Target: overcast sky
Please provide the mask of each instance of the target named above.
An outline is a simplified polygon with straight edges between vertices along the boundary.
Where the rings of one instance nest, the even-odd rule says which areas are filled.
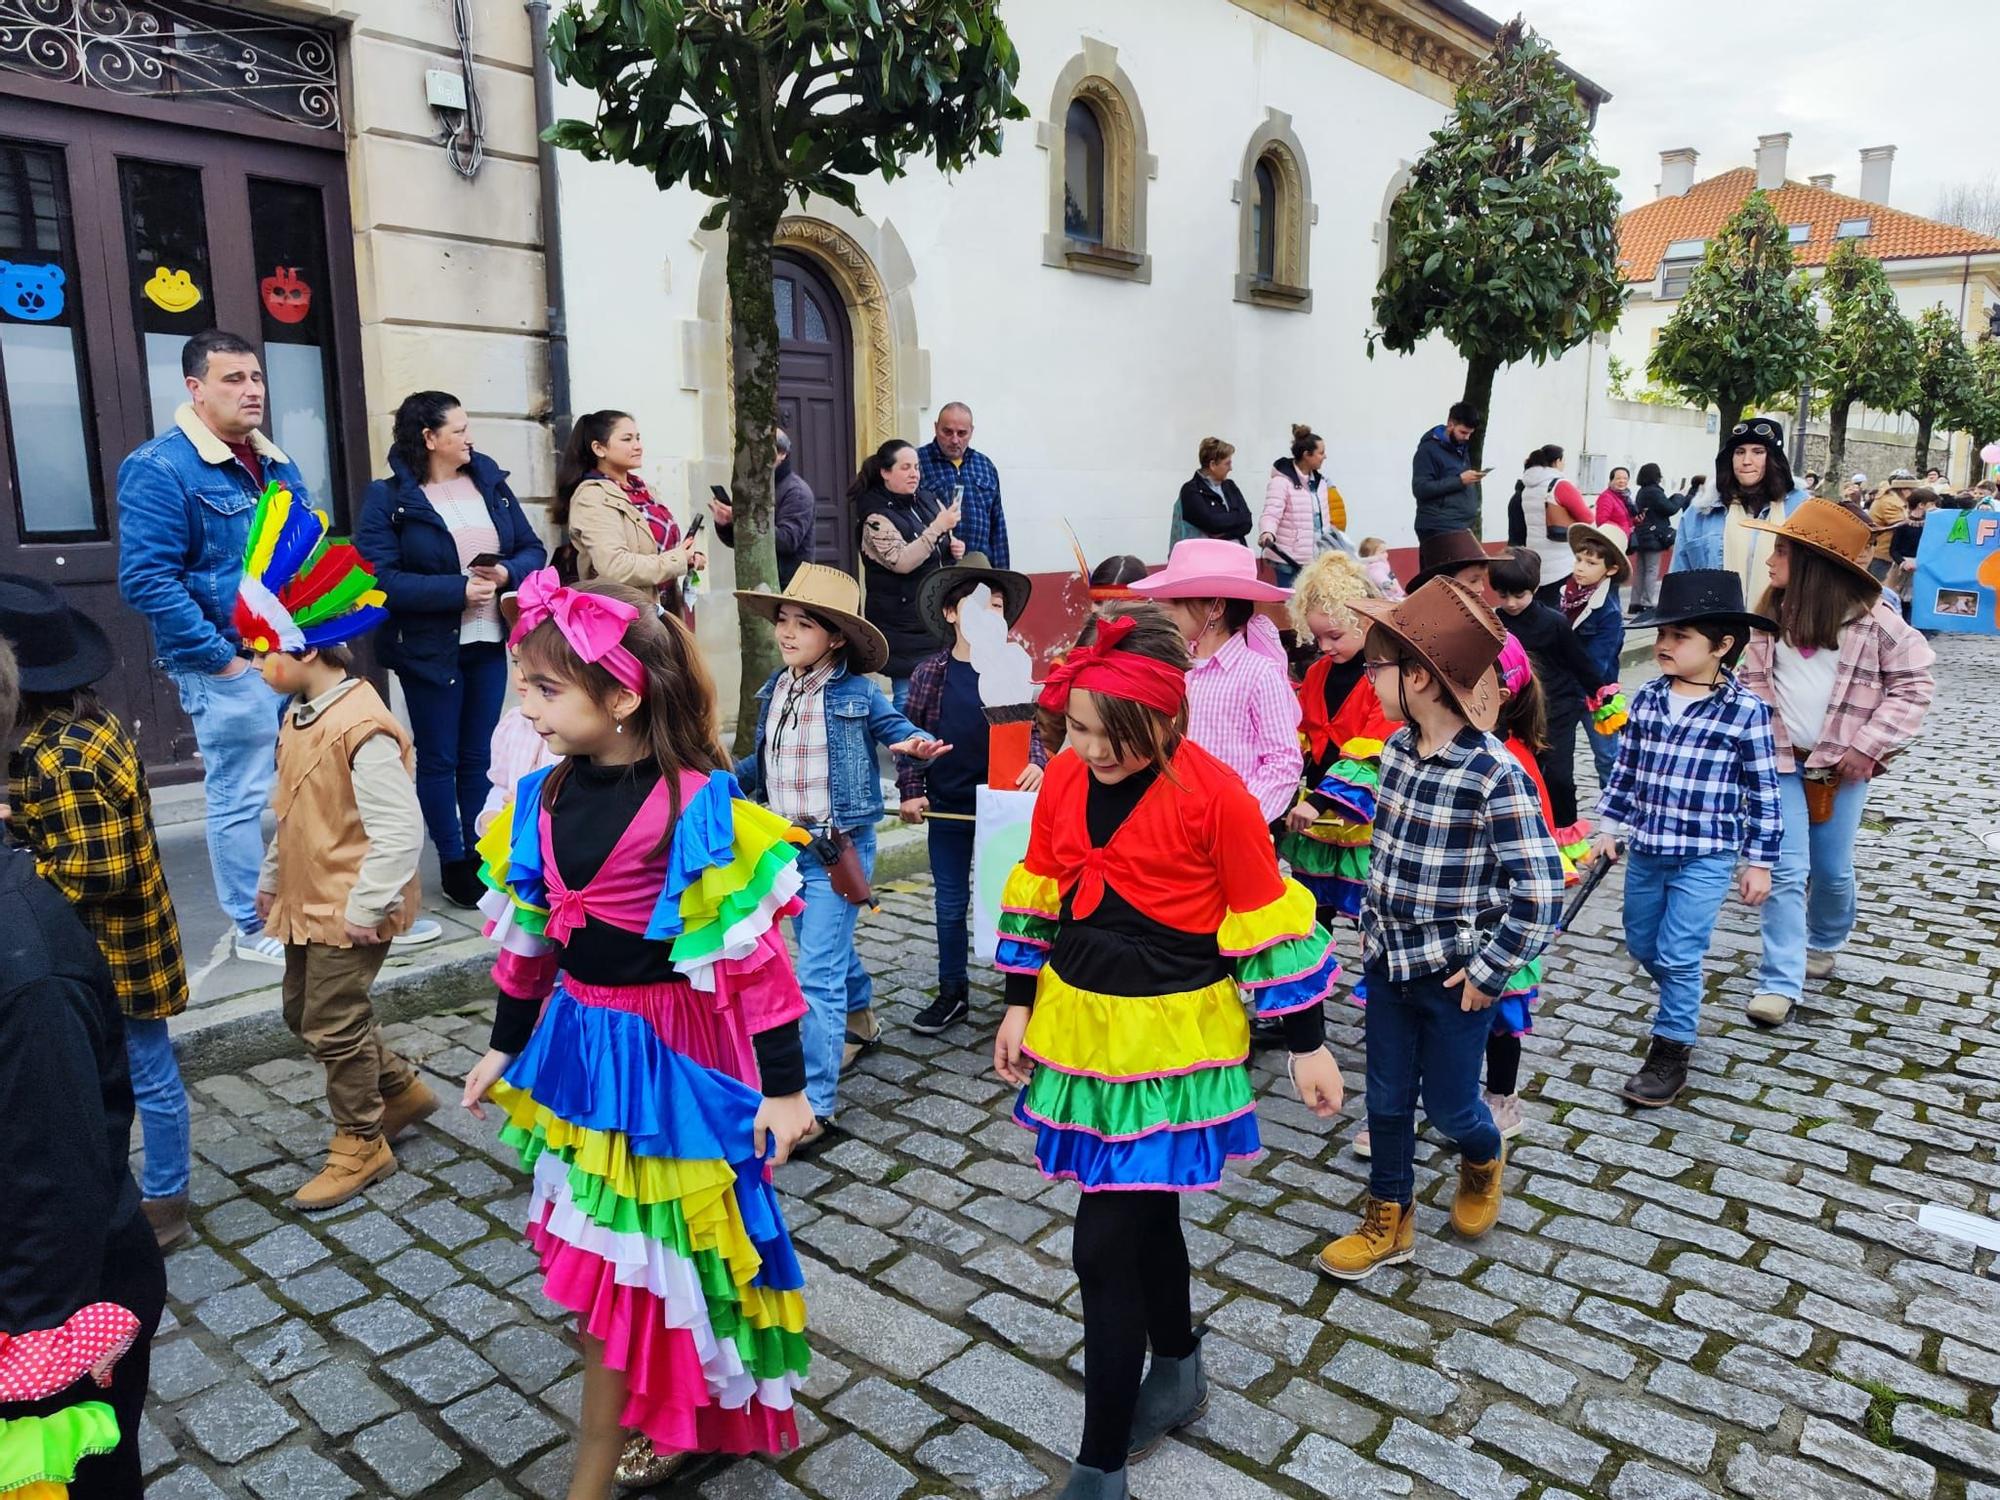
[[[1753,163],[1759,134],[1791,131],[1787,176],[1797,181],[1832,171],[1837,192],[1857,192],[1861,147],[1896,145],[1890,205],[1929,217],[1945,184],[1984,178],[1997,168],[1990,105],[1977,104],[1969,92],[1987,67],[1978,60],[1996,43],[1991,0],[1915,0],[1896,8],[1873,0],[1682,0],[1669,7],[1634,0],[1516,0],[1528,22],[1556,46],[1566,62],[1613,94],[1599,116],[1599,152],[1622,173],[1618,183],[1629,209],[1654,197],[1660,150],[1692,145],[1700,152],[1697,180]],[[1483,10],[1501,20],[1515,12],[1504,0],[1481,0]]]

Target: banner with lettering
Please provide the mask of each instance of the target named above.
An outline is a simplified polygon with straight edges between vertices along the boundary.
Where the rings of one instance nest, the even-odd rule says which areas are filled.
[[[1934,510],[1926,519],[1919,547],[1910,611],[1910,621],[1920,629],[1949,633],[2000,634],[2000,510]]]

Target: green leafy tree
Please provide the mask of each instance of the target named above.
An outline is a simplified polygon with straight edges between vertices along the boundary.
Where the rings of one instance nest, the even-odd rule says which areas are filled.
[[[1828,399],[1828,472],[1844,472],[1847,435],[1852,408],[1858,402],[1881,412],[1901,412],[1909,406],[1918,372],[1916,331],[1901,311],[1880,262],[1862,250],[1855,239],[1838,244],[1827,264],[1820,290],[1831,314],[1818,345],[1814,382]]]
[[[1989,442],[2000,439],[2000,339],[1989,336],[1980,339],[1972,347],[1974,380],[1962,418],[1965,429],[1971,434],[1975,451]],[[1983,460],[1975,472],[1983,474]]]
[[[1436,132],[1389,211],[1389,256],[1376,288],[1368,352],[1378,343],[1405,355],[1433,332],[1442,333],[1468,363],[1463,398],[1483,415],[1490,411],[1493,379],[1501,367],[1526,359],[1539,364],[1616,325],[1624,299],[1618,265],[1616,172],[1595,157],[1587,111],[1553,49],[1517,18],[1500,29],[1493,52],[1458,91],[1454,113]],[[1479,465],[1485,427],[1473,439],[1472,462]]]
[[[1764,406],[1799,389],[1807,377],[1819,337],[1808,286],[1795,270],[1787,232],[1762,191],[1755,191],[1715,236],[1653,348],[1647,368],[1651,380],[1702,408],[1716,407],[1725,433],[1752,406]]]
[[[1968,427],[1977,389],[1977,370],[1957,319],[1941,304],[1934,304],[1921,314],[1915,327],[1916,371],[1907,412],[1919,421],[1912,466],[1919,475],[1928,468],[1933,432],[1941,423],[1947,432]]]
[[[594,119],[558,121],[548,135],[559,147],[646,169],[661,190],[682,185],[715,200],[701,223],[711,229],[726,223],[735,434],[732,483],[737,577],[744,588],[777,584],[772,523],[779,346],[772,278],[772,244],[787,203],[816,196],[858,211],[856,180],[875,174],[893,181],[910,159],[927,157],[948,173],[1001,149],[1002,123],[1028,114],[1013,90],[1020,62],[993,0],[569,0],[552,23],[550,51],[557,77],[596,94]],[[778,662],[770,630],[746,615],[742,623],[742,682],[736,733],[739,752],[748,750],[757,721],[755,692]]]

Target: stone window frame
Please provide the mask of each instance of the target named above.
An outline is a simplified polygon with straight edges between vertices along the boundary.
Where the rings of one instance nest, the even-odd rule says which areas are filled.
[[[1046,118],[1037,122],[1037,145],[1049,154],[1048,221],[1043,243],[1044,266],[1101,275],[1150,284],[1153,266],[1147,248],[1147,186],[1157,175],[1157,158],[1147,150],[1148,130],[1131,78],[1117,65],[1117,48],[1099,39],[1086,37],[1081,50],[1058,74]],[[1066,233],[1065,214],[1067,119],[1071,104],[1081,101],[1093,110],[1104,140],[1104,232],[1101,244],[1074,239]]]
[[[1267,106],[1266,117],[1247,143],[1239,180],[1232,184],[1232,200],[1239,208],[1238,269],[1234,284],[1234,300],[1255,305],[1302,312],[1311,311],[1310,246],[1312,229],[1318,218],[1318,207],[1311,199],[1310,176],[1303,146],[1292,129],[1290,115]],[[1274,274],[1267,278],[1259,274],[1255,227],[1258,165],[1268,164],[1276,181]]]

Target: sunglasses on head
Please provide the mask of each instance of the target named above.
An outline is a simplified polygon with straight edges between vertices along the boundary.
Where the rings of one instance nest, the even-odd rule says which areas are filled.
[[[1739,423],[1733,429],[1732,436],[1740,437],[1747,434],[1766,441],[1774,441],[1776,437],[1776,428],[1769,421],[1759,421]]]

